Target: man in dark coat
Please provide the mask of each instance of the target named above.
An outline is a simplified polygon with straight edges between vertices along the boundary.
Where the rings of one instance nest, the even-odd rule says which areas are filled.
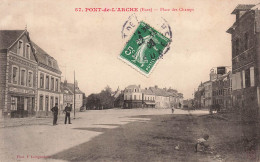
[[[69,124],[73,124],[70,122],[70,113],[72,109],[71,106],[73,105],[70,106],[69,102],[65,108],[64,113],[65,111],[65,124],[67,124],[67,117],[68,119]]]
[[[57,121],[58,111],[58,103],[55,103],[55,105],[51,110],[53,113],[53,125],[57,125]]]

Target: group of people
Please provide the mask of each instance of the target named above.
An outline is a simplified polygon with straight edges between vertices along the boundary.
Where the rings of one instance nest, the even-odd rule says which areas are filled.
[[[68,124],[72,124],[70,120],[70,113],[72,110],[72,104],[67,103],[67,105],[63,111],[64,114],[65,112],[65,120],[64,124],[67,124],[67,118],[68,120]],[[54,104],[56,105],[50,110],[53,112],[53,124],[54,126],[57,125],[58,113],[58,103]]]

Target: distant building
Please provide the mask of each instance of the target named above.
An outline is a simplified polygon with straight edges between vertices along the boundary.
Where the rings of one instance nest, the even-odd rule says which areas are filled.
[[[133,85],[129,85],[131,86],[126,87],[124,91],[124,108],[143,108],[147,107],[152,108],[171,108],[169,107],[182,108],[183,106],[183,95],[182,93],[178,93],[177,90],[162,88],[158,88],[158,86],[151,87],[143,89],[142,90],[139,84],[139,86]]]
[[[54,107],[55,103],[58,103],[59,107],[59,109],[61,109],[60,104],[60,88],[61,72],[58,65],[57,61],[51,56],[36,44],[36,43],[32,42],[36,57],[38,64],[38,75],[37,73],[38,79],[38,92],[37,97],[38,95],[38,100],[36,112],[36,116],[39,117],[46,116],[50,116],[52,115],[51,108]]]
[[[142,106],[142,91],[140,85],[139,86],[133,85],[129,85],[129,86],[125,88],[124,93],[124,108],[141,108]]]
[[[67,105],[68,104],[72,104],[73,106],[73,97],[74,99],[73,91],[71,91],[66,85],[65,87],[63,82],[61,82],[61,87],[60,85],[61,89],[61,97],[60,97],[62,101],[60,104],[61,106],[61,110],[63,111]]]
[[[231,71],[219,77],[214,81],[212,86],[213,88],[213,105],[220,105],[220,108],[224,110],[231,110],[232,108],[232,75]]]
[[[66,105],[66,103],[71,103],[71,92],[73,95],[73,100],[72,105],[73,103],[72,107],[74,110],[74,101],[75,103],[75,109],[76,111],[80,111],[80,109],[83,105],[83,100],[84,92],[82,92],[79,88],[77,80],[75,83],[75,101],[74,98],[74,84],[72,83],[68,83],[66,79],[63,84],[62,82],[61,84],[64,90],[62,96],[63,94],[63,109]]]
[[[150,108],[148,107],[153,108],[155,107],[155,93],[150,89],[145,88],[145,89],[142,90],[143,106],[143,107]]]
[[[239,5],[235,8],[231,14],[236,15],[236,20],[232,26],[226,32],[231,34],[232,48],[232,91],[233,106],[239,110],[243,112],[242,115],[248,119],[254,119],[258,113],[260,104],[260,74],[260,24],[260,13],[259,6],[249,4],[247,5]]]
[[[38,70],[37,62],[29,35],[28,30],[0,30],[0,90],[0,110],[1,116],[10,117],[23,117],[32,116],[36,113],[37,93],[37,68]]]

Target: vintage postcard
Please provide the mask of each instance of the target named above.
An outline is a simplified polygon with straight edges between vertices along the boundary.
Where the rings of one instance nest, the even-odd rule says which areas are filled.
[[[93,161],[104,162],[215,162],[260,162],[260,157],[260,0],[150,0],[139,1],[99,0],[61,0],[57,1],[45,0],[40,1],[30,0],[2,0],[0,8],[0,162],[20,161],[45,162]]]

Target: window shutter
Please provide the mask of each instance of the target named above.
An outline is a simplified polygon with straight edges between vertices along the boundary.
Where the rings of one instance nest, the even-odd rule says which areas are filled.
[[[250,83],[251,87],[255,86],[254,73],[254,67],[251,67],[250,70]]]
[[[233,74],[232,77],[232,89],[235,90],[238,88],[236,87],[237,85],[236,86],[237,78],[236,79],[237,75],[235,74]]]
[[[242,71],[242,76],[243,88],[245,88],[245,70]]]

